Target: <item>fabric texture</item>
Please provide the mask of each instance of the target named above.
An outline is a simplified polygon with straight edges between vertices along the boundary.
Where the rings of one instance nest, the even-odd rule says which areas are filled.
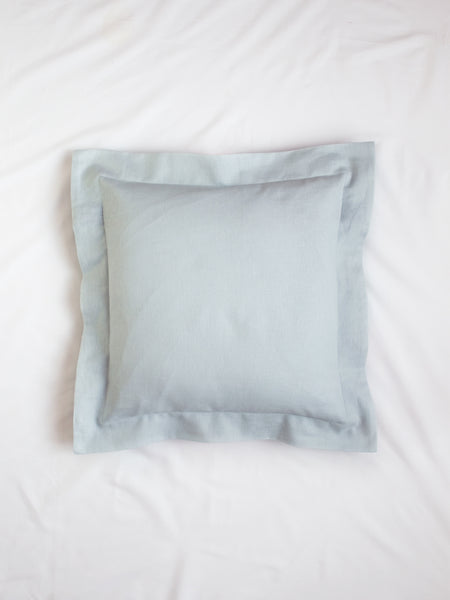
[[[361,255],[372,206],[374,145],[368,142],[320,146],[282,152],[211,155],[168,153],[132,153],[103,150],[79,150],[73,154],[72,191],[74,229],[83,277],[81,301],[84,329],[77,372],[74,424],[74,448],[79,453],[123,449],[171,438],[211,441],[278,439],[294,445],[330,449],[372,451],[376,448],[375,420],[365,374],[367,343],[366,303]]]
[[[450,528],[450,276],[450,118],[450,16],[448,0],[292,1],[142,0],[0,2],[0,340],[1,390],[0,413],[0,598],[7,600],[302,600],[450,600]],[[73,454],[73,411],[75,372],[81,339],[80,272],[73,232],[70,197],[71,157],[75,148],[107,148],[216,154],[284,150],[321,144],[374,140],[376,150],[373,209],[363,255],[368,311],[367,377],[377,416],[377,453],[312,451],[275,441],[206,444],[180,440],[166,441],[123,452],[80,455]]]

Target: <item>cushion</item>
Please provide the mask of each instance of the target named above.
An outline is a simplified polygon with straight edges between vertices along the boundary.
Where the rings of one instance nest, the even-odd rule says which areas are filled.
[[[206,441],[276,439],[293,445],[333,450],[374,451],[376,447],[375,420],[366,378],[367,324],[362,252],[372,204],[374,145],[370,142],[319,146],[282,152],[207,155],[187,153],[138,153],[91,149],[74,151],[72,167],[72,199],[74,232],[82,273],[81,304],[84,326],[75,383],[74,450],[78,453],[118,450],[173,438]]]

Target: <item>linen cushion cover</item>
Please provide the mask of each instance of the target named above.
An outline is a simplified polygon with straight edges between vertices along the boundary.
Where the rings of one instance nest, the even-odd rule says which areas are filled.
[[[328,449],[372,451],[376,448],[375,421],[365,373],[367,342],[366,304],[362,264],[362,251],[372,205],[374,146],[372,142],[320,146],[283,152],[212,155],[173,153],[137,153],[106,150],[80,150],[73,152],[72,179],[73,224],[82,274],[81,303],[84,325],[75,386],[74,449],[78,453],[124,449],[171,438],[211,441],[274,439],[301,446]]]

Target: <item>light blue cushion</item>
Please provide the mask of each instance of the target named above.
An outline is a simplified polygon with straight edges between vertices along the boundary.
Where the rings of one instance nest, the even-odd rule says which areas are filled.
[[[78,253],[83,275],[81,297],[84,328],[76,378],[74,421],[74,450],[79,453],[114,450],[145,445],[153,441],[175,438],[208,441],[275,439],[301,446],[328,449],[372,451],[376,448],[375,420],[365,374],[367,335],[365,292],[361,256],[372,204],[374,145],[369,142],[320,146],[284,152],[213,155],[166,153],[131,153],[106,150],[80,150],[73,153],[72,180],[73,219]]]

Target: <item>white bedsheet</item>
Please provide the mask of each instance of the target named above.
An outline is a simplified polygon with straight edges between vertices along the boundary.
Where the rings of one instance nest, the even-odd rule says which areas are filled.
[[[135,0],[121,1],[1,0],[0,13],[0,600],[300,600],[448,600],[450,596],[450,235],[450,13],[448,0]],[[369,309],[368,377],[378,415],[379,451],[375,454],[349,454],[302,450],[273,442],[231,444],[159,443],[141,450],[82,456],[71,453],[74,373],[81,332],[79,297],[80,274],[75,252],[69,200],[70,151],[84,147],[211,152],[282,150],[315,144],[374,139],[377,157],[374,211],[365,253]]]

